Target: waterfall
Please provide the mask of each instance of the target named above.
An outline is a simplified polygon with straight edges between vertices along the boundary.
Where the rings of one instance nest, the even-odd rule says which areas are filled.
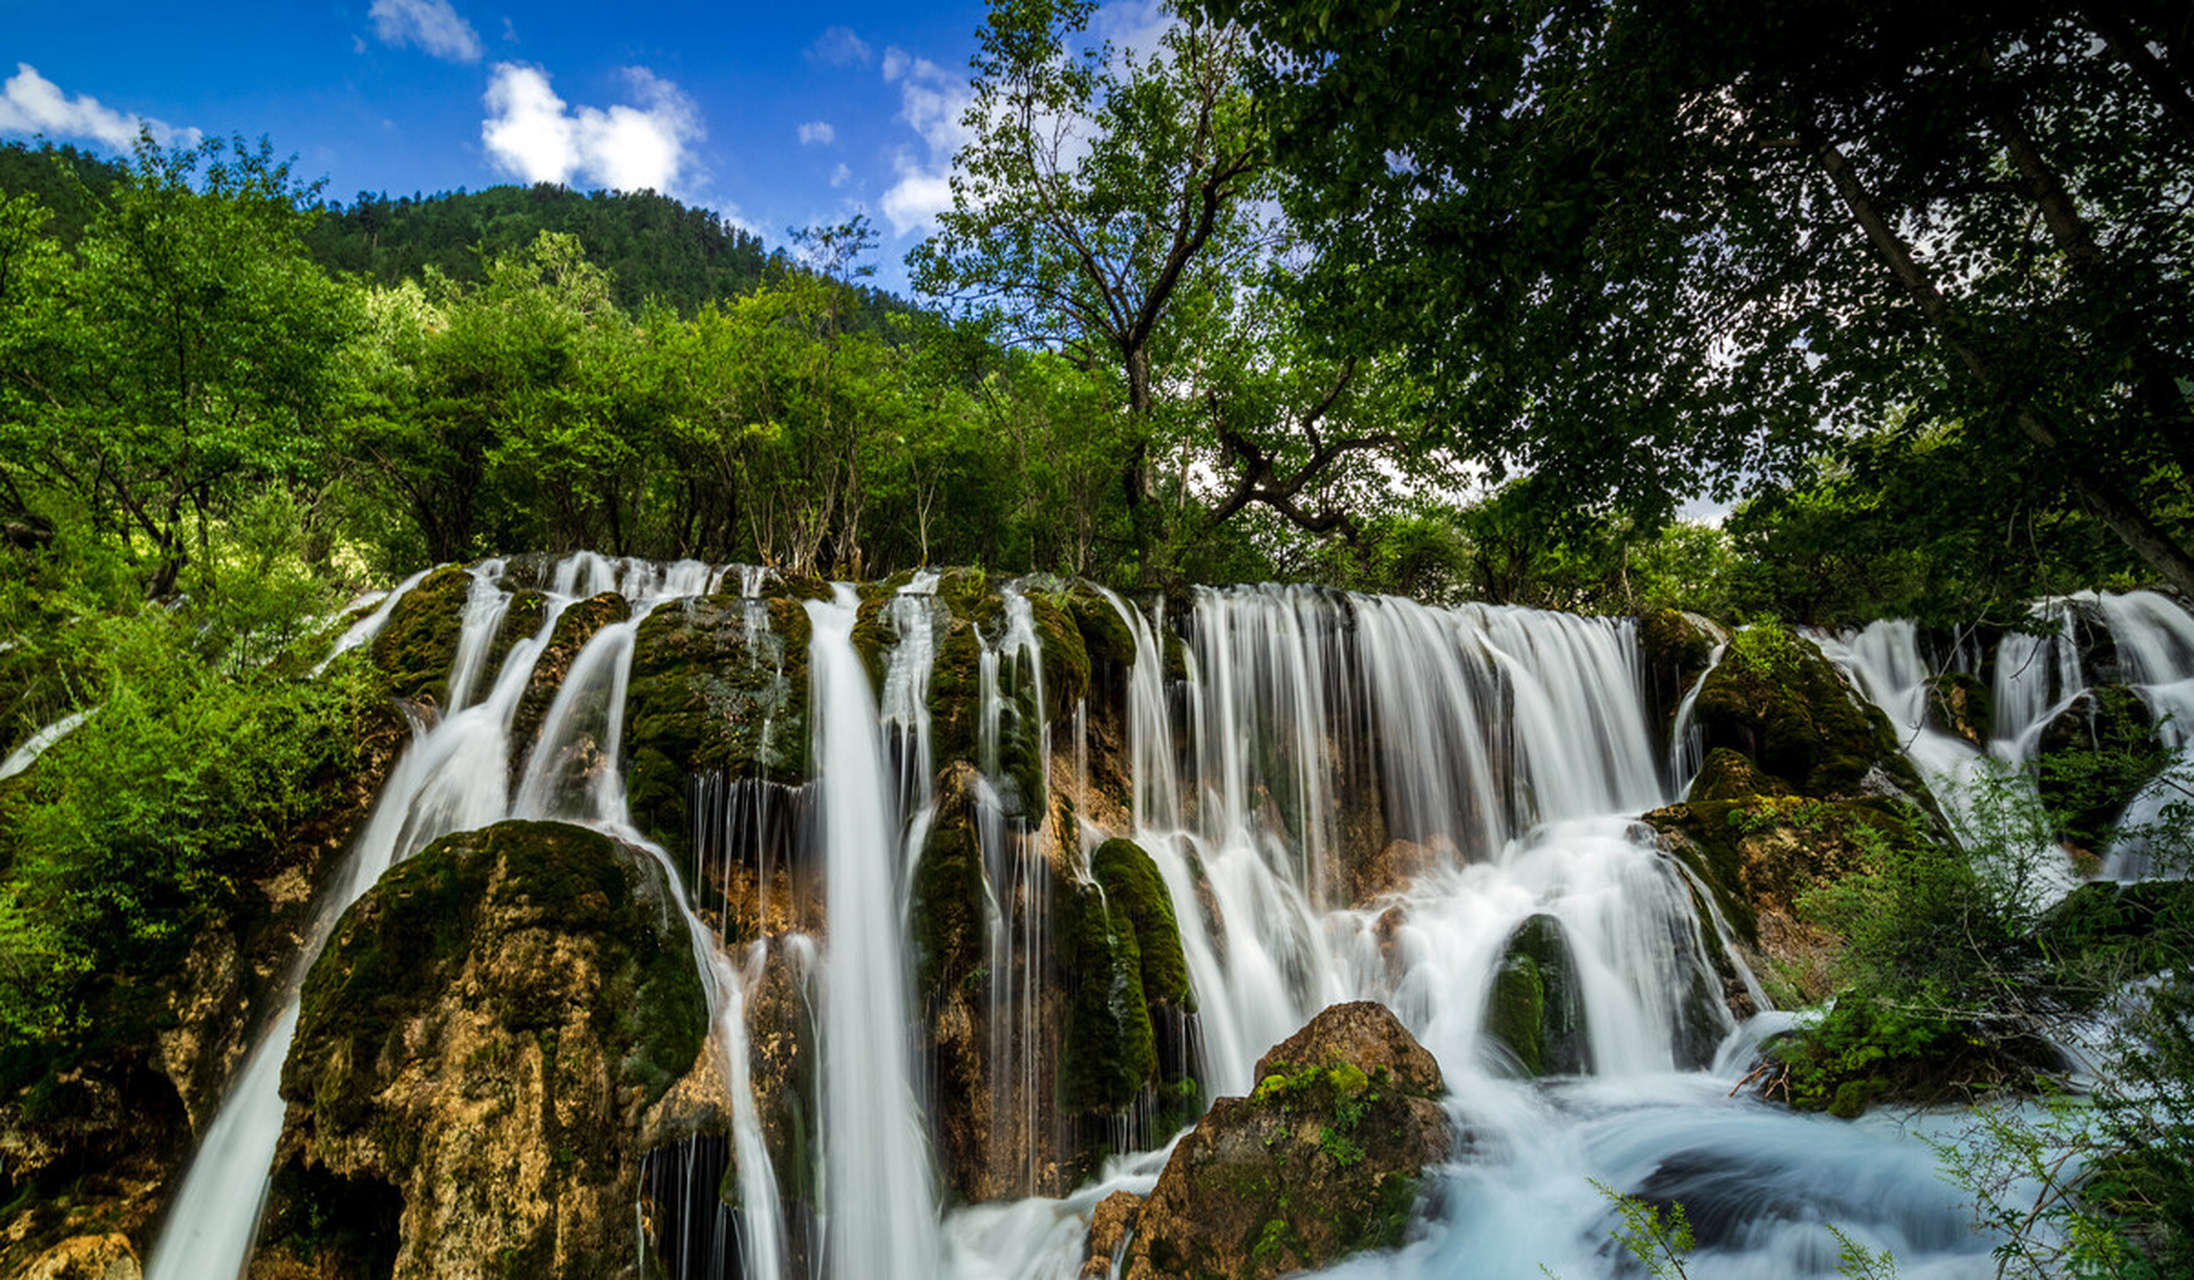
[[[907,1019],[911,1004],[900,902],[897,810],[869,681],[850,638],[858,604],[850,588],[841,587],[834,602],[808,604],[812,630],[810,661],[816,758],[823,795],[820,818],[830,930],[826,975],[823,1058],[826,1262],[831,1275],[925,1277],[933,1274],[938,1252],[931,1173],[908,1064]]]
[[[72,713],[34,732],[4,758],[0,760],[0,781],[23,772],[50,748],[78,728],[99,709],[94,707]]]
[[[1810,637],[1896,725],[1904,752],[1946,808],[1946,816],[1961,834],[1978,834],[1970,798],[1986,787],[2007,787],[2038,806],[2032,770],[2044,729],[2091,686],[2074,632],[2083,607],[2100,620],[2117,652],[2118,674],[2158,720],[2157,741],[2182,765],[2194,744],[2194,617],[2166,596],[2139,590],[2121,595],[2090,593],[2036,607],[2034,617],[2056,629],[2044,634],[2008,633],[1997,647],[1992,692],[1996,723],[1986,752],[1929,723],[1929,682],[1944,672],[1922,654],[1918,630],[1910,621],[1879,621],[1860,631]],[[2078,883],[2070,863],[2052,844],[2042,840],[2013,854],[2041,904],[2062,896]],[[2114,846],[2101,869],[2104,878],[2136,878],[2149,872],[2147,851],[2136,834]],[[2119,821],[2135,832],[2180,793],[2159,781],[2134,796]]]
[[[1609,1274],[1607,1212],[1587,1177],[1724,1209],[1743,1229],[1695,1259],[1694,1276],[1829,1273],[1822,1214],[1930,1277],[1988,1275],[1988,1239],[1968,1230],[1923,1150],[1889,1126],[1791,1115],[1726,1095],[1767,1021],[1736,1029],[1723,1006],[1693,888],[1638,815],[1674,800],[1699,763],[1688,692],[1665,740],[1650,719],[1635,623],[1477,604],[1451,608],[1302,587],[1200,588],[1182,617],[1098,589],[1133,655],[1082,707],[1046,701],[1066,677],[1048,670],[1037,581],[999,587],[961,681],[975,705],[969,806],[987,888],[982,977],[992,1123],[1028,1140],[1026,1186],[1036,1187],[1050,1077],[1031,1049],[1056,1042],[1045,999],[1050,885],[1102,837],[1130,835],[1150,854],[1174,909],[1192,990],[1198,1079],[1208,1095],[1249,1093],[1256,1059],[1331,1002],[1386,1001],[1442,1064],[1462,1149],[1428,1180],[1429,1214],[1399,1253],[1341,1265],[1337,1275]],[[752,854],[760,896],[780,868],[820,873],[825,933],[777,932],[727,952],[667,854],[634,831],[618,762],[638,633],[651,608],[736,586],[750,655],[772,624],[765,571],[576,554],[522,572],[550,583],[543,623],[488,669],[513,598],[502,562],[472,565],[442,716],[421,715],[317,916],[278,1008],[209,1127],[151,1259],[154,1278],[237,1276],[246,1261],[283,1114],[276,1086],[297,1016],[294,988],[341,912],[395,862],[443,835],[520,815],[587,823],[644,848],[676,889],[708,996],[711,1045],[728,1091],[738,1195],[737,1258],[686,1259],[696,1269],[788,1280],[804,1256],[815,1280],[1077,1275],[1087,1216],[1110,1190],[1148,1191],[1164,1163],[1166,1136],[1119,1120],[1115,1153],[1093,1180],[1061,1197],[941,1207],[914,1051],[908,885],[941,801],[931,721],[932,671],[958,618],[929,572],[864,605],[851,587],[806,604],[812,777],[801,787],[718,773],[692,779],[693,883],[704,913],[771,920],[770,900],[732,902],[733,860]],[[781,1181],[763,1136],[747,1017],[775,963],[794,963],[818,1001],[817,1242],[801,1241],[807,1187]],[[1585,1028],[1575,1073],[1533,1080],[1487,1027],[1495,977],[1521,930],[1552,927],[1567,951]],[[1816,638],[1890,715],[1923,773],[1979,767],[1989,754],[1926,725],[1927,663],[1912,627]],[[2163,597],[2086,601],[2110,626],[2128,682],[2185,733],[2194,699],[2194,623]],[[2017,635],[1998,649],[1999,758],[2012,760],[2086,680],[2072,639]],[[544,697],[536,665],[571,604],[607,591],[631,602],[630,617],[601,627],[570,659],[531,742],[512,742],[519,709]],[[399,591],[343,635],[338,651],[368,643],[400,602]],[[1121,794],[1082,804],[1101,754]],[[857,623],[889,643],[874,673],[856,646]]]

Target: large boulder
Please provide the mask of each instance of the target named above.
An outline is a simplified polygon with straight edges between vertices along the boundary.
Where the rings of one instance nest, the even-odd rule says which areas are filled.
[[[642,1117],[695,1063],[707,1031],[706,1005],[686,928],[651,857],[591,830],[547,823],[511,822],[446,838],[397,867],[346,913],[308,977],[281,1094],[288,1103],[274,1193],[252,1274],[273,1277],[328,1265],[331,1251],[396,1278],[464,1274],[633,1275]]]
[[[1260,1061],[1258,1086],[1249,1098],[1220,1099],[1176,1148],[1150,1195],[1139,1208],[1123,1271],[1128,1280],[1188,1280],[1205,1277],[1258,1280],[1325,1266],[1364,1249],[1389,1248],[1401,1244],[1427,1168],[1448,1158],[1453,1147],[1445,1113],[1435,1098],[1445,1089],[1436,1064],[1383,1005],[1360,1002],[1331,1007]]]

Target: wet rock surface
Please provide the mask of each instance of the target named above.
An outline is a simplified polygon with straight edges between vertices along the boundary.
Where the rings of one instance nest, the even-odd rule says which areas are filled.
[[[1139,1207],[1123,1273],[1130,1280],[1188,1280],[1211,1276],[1260,1280],[1327,1265],[1362,1250],[1394,1247],[1402,1242],[1428,1167],[1449,1158],[1453,1143],[1444,1111],[1435,1099],[1444,1089],[1436,1063],[1384,1007],[1368,1001],[1332,1006],[1260,1061],[1257,1087],[1249,1098],[1220,1099],[1177,1147],[1150,1195]]]
[[[288,1105],[273,1194],[252,1274],[279,1277],[339,1255],[360,1271],[402,1277],[459,1274],[629,1275],[638,1251],[634,1222],[643,1114],[693,1067],[706,1031],[706,1009],[688,937],[652,860],[596,832],[555,824],[510,822],[447,838],[401,864],[347,912],[309,977],[281,1092]]]

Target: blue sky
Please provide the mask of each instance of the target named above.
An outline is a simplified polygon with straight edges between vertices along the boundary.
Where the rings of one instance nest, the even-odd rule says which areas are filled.
[[[873,3],[511,5],[493,0],[401,0],[193,5],[54,0],[0,0],[0,138],[33,136],[122,150],[142,118],[165,138],[262,133],[343,201],[364,190],[405,194],[549,179],[578,188],[651,186],[721,213],[780,245],[788,229],[867,213],[881,235],[878,284],[903,288],[902,259],[943,204],[983,4],[964,0],[918,5]],[[1150,0],[1115,0],[1096,27],[1129,43],[1159,17]]]

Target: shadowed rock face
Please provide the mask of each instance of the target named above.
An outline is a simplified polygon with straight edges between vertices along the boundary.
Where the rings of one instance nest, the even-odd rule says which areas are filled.
[[[1448,1158],[1453,1143],[1444,1112],[1434,1097],[1445,1090],[1436,1062],[1383,1005],[1359,1001],[1331,1007],[1259,1061],[1257,1088],[1249,1098],[1220,1100],[1176,1149],[1150,1196],[1139,1207],[1123,1270],[1128,1280],[1188,1280],[1210,1276],[1258,1280],[1324,1266],[1355,1252],[1400,1244],[1427,1167]]]
[[[512,822],[447,838],[400,865],[348,912],[309,977],[282,1092],[289,1105],[271,1208],[253,1275],[317,1274],[332,1252],[343,1256],[342,1273],[418,1276],[460,1274],[627,1275],[633,1268],[642,1114],[693,1066],[706,1032],[706,1007],[684,926],[652,861],[601,834],[558,824]]]

